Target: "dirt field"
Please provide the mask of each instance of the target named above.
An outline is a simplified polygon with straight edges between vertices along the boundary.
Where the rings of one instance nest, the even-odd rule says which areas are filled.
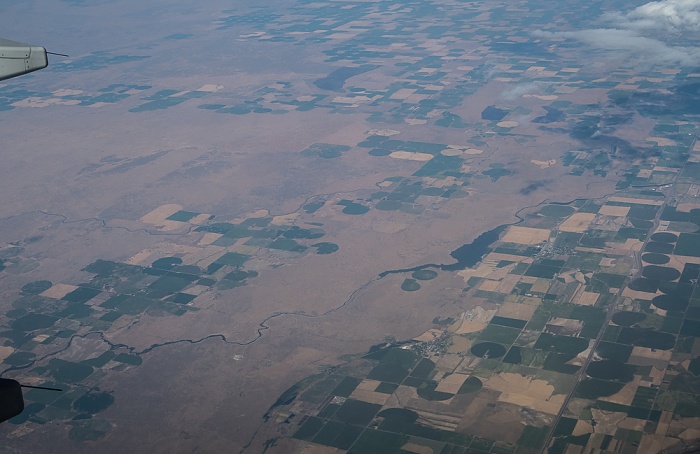
[[[596,215],[592,213],[575,213],[572,215],[559,225],[559,230],[566,232],[582,233],[586,231]]]
[[[502,241],[528,245],[538,244],[547,240],[550,235],[550,231],[545,229],[541,229],[517,226],[511,226],[502,239]]]

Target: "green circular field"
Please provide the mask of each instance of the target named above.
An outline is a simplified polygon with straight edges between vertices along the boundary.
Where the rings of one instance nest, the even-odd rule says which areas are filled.
[[[99,412],[109,407],[113,403],[114,399],[112,394],[105,392],[91,392],[86,394],[73,402],[73,408],[77,411],[85,413],[94,414]]]
[[[647,243],[645,248],[645,252],[651,252],[656,253],[669,254],[674,251],[674,245],[670,243],[664,243],[653,241]]]
[[[663,310],[670,311],[683,311],[688,307],[689,303],[689,299],[677,296],[671,295],[660,295],[652,298],[652,304],[658,308]]]
[[[673,268],[659,266],[657,265],[648,265],[643,268],[642,275],[647,278],[659,280],[664,281],[673,281],[679,278],[681,274],[680,271]]]
[[[421,287],[421,286],[415,279],[407,278],[406,278],[401,285],[401,289],[408,292],[418,291]]]
[[[356,203],[352,202],[347,205],[342,211],[344,214],[353,215],[361,215],[367,213],[369,210],[369,208],[363,205]]]
[[[330,254],[338,251],[339,247],[337,244],[329,242],[322,242],[311,245],[316,248],[316,253],[320,255]]]
[[[540,209],[539,213],[544,216],[556,218],[563,218],[569,216],[575,212],[575,209],[572,207],[564,205],[545,205]]]
[[[673,243],[677,241],[678,239],[677,235],[674,234],[669,232],[660,232],[652,235],[651,238],[652,241],[656,241],[662,243]]]
[[[431,280],[435,278],[438,274],[436,271],[432,270],[419,270],[412,273],[412,278],[416,279],[417,280]]]
[[[588,365],[586,372],[590,377],[597,378],[603,380],[611,380],[621,382],[631,382],[634,378],[635,366],[612,360],[602,360],[600,361],[596,361]]]
[[[40,281],[35,281],[28,283],[23,286],[21,290],[23,293],[34,294],[39,294],[47,290],[52,286],[52,282],[47,280],[38,280]]]
[[[651,264],[658,265],[662,265],[667,263],[671,260],[667,255],[656,253],[646,253],[641,256],[643,261]]]
[[[620,391],[624,387],[624,383],[593,379],[585,379],[580,382],[576,390],[575,395],[585,399],[596,399],[600,397],[605,397],[613,395]]]
[[[463,383],[458,391],[458,394],[466,394],[470,393],[475,392],[481,389],[483,385],[480,379],[473,376],[469,376]]]
[[[612,321],[616,324],[620,326],[631,326],[646,319],[646,314],[638,312],[620,312],[613,314]]]
[[[375,206],[376,209],[384,211],[394,211],[400,209],[402,205],[402,203],[398,201],[392,200],[380,200]]]
[[[391,154],[391,150],[377,149],[373,149],[368,152],[369,155],[377,157],[387,156]]]

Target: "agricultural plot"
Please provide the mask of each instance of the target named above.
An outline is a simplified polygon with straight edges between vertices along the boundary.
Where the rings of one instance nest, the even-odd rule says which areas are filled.
[[[56,418],[87,420],[71,429],[71,437],[82,440],[102,437],[111,427],[91,418],[113,404],[114,396],[95,385],[105,372],[132,369],[142,364],[141,355],[154,347],[139,351],[124,345],[103,343],[99,337],[122,327],[130,326],[143,317],[177,317],[200,310],[197,298],[205,294],[244,286],[257,277],[262,268],[250,269],[246,264],[260,255],[282,250],[292,252],[299,258],[311,250],[320,255],[328,255],[338,251],[338,246],[331,242],[316,242],[326,234],[318,225],[299,226],[290,221],[277,222],[271,217],[258,212],[237,222],[207,222],[212,217],[196,212],[182,210],[180,206],[163,206],[142,217],[142,223],[166,230],[188,227],[189,244],[199,242],[199,248],[168,243],[138,253],[126,263],[98,259],[82,270],[93,277],[89,281],[76,285],[40,280],[29,282],[22,287],[20,296],[11,305],[15,308],[6,314],[0,333],[3,343],[2,365],[28,372],[48,386],[64,389],[64,394],[58,400],[50,391],[32,390],[25,395],[29,410],[10,420],[10,424],[18,425],[27,422],[43,424]],[[37,353],[55,344],[64,345],[69,354],[64,359],[59,352],[44,359]],[[263,245],[255,248],[240,247],[255,238],[263,239]],[[22,247],[16,247],[15,254],[5,248],[5,256],[9,259],[22,253]]]
[[[658,194],[627,191],[594,205],[584,201],[566,205],[547,205],[525,220],[523,226],[509,226],[477,267],[459,272],[468,283],[465,297],[497,304],[498,311],[485,311],[481,306],[460,314],[451,314],[448,327],[436,320],[433,330],[409,342],[378,345],[362,358],[342,366],[349,389],[337,388],[309,402],[304,391],[285,408],[285,414],[299,414],[297,425],[291,432],[293,438],[354,452],[396,452],[418,449],[434,452],[536,452],[547,447],[548,452],[565,452],[572,447],[599,449],[613,445],[635,452],[681,443],[680,432],[697,430],[697,397],[692,387],[700,370],[695,338],[700,337],[700,311],[696,311],[700,262],[696,257],[694,232],[700,230],[700,204],[680,213],[659,200]],[[422,268],[404,279],[402,291],[421,292],[420,281],[436,277],[438,272]],[[491,427],[504,421],[513,407],[527,411],[530,417],[495,433]],[[603,224],[609,233],[593,245],[591,239]],[[543,217],[555,220],[551,230],[529,227],[542,224]],[[671,229],[671,221],[683,222],[684,233]],[[637,241],[631,244],[625,229],[635,229]],[[341,408],[352,409],[352,415],[334,417]],[[639,262],[642,269],[630,271]]]

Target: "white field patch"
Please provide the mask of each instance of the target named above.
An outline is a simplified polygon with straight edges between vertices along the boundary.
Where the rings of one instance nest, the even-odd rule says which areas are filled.
[[[373,135],[377,136],[388,137],[400,134],[400,131],[391,129],[372,129],[367,132],[367,134],[371,136]]]
[[[433,155],[426,153],[415,152],[401,151],[393,151],[389,156],[393,158],[400,159],[416,161],[425,162],[431,160],[433,157]]]
[[[55,90],[52,94],[57,97],[60,97],[69,96],[82,94],[83,92],[82,90],[72,89],[58,89],[60,90]]]
[[[532,163],[539,166],[541,170],[542,169],[545,169],[550,167],[556,164],[557,163],[556,159],[552,159],[552,160],[545,161],[535,160],[531,160],[531,164]]]
[[[223,85],[211,84],[206,84],[201,87],[196,90],[196,91],[201,92],[213,93],[218,91],[224,88],[224,86]]]

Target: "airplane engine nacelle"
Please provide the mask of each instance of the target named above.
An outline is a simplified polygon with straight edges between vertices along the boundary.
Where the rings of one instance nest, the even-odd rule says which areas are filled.
[[[4,39],[0,39],[0,81],[32,72],[47,67],[48,63],[47,53],[45,48]]]
[[[3,422],[20,414],[24,409],[24,402],[20,383],[15,380],[0,378],[0,422]]]

